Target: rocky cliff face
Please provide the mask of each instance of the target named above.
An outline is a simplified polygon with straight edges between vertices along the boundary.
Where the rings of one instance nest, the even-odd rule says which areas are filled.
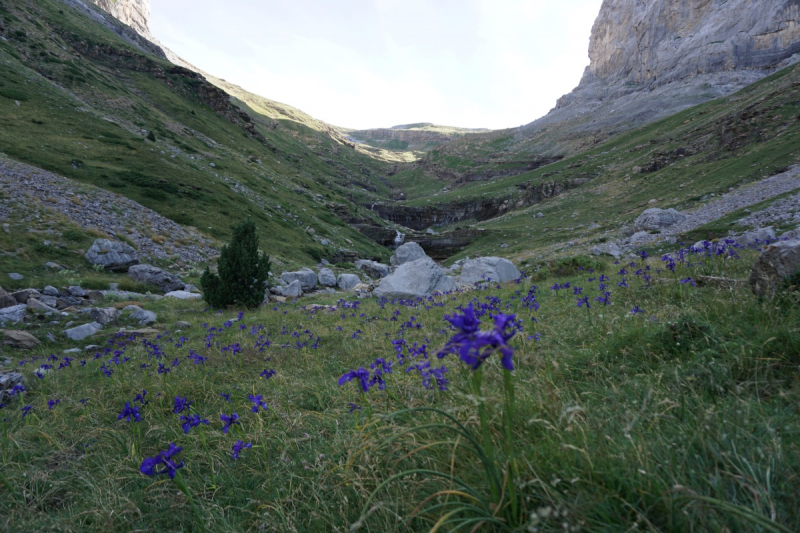
[[[150,0],[90,0],[95,4],[122,22],[126,24],[143,36],[150,38],[151,36],[149,28],[150,8]]]
[[[604,0],[591,34],[589,53],[590,62],[577,89],[561,98],[549,114],[522,128],[518,150],[539,153],[567,153],[594,145],[614,133],[660,119],[702,102],[732,93],[793,62],[800,51],[800,0]],[[546,131],[545,138],[537,134]]]
[[[596,80],[651,87],[703,74],[734,70],[771,67],[800,50],[800,0],[663,0],[655,1],[629,0],[605,0],[592,30],[589,53],[591,64],[586,70],[581,85],[586,85]]]

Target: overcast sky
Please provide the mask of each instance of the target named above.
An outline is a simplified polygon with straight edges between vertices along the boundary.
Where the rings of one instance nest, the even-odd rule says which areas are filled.
[[[523,125],[547,113],[561,95],[574,89],[588,63],[588,44],[592,25],[603,0],[224,0],[152,0],[151,32],[164,44],[195,66],[260,95],[293,106],[335,126],[362,129],[420,122],[474,128],[503,128]]]

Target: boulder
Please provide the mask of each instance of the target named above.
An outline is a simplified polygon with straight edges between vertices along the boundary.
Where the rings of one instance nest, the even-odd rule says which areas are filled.
[[[295,281],[299,282],[303,291],[311,291],[316,288],[318,280],[316,273],[309,269],[301,269],[303,270],[292,272],[283,272],[281,275],[281,280],[290,286]],[[284,296],[288,296],[285,293]]]
[[[457,279],[458,286],[471,286],[478,282],[484,281],[489,279],[493,282],[503,283],[520,278],[521,274],[511,261],[498,257],[482,257],[465,261],[462,268],[461,274]]]
[[[91,301],[98,301],[102,300],[106,297],[105,296],[102,291],[94,290],[90,290],[86,292],[85,298]]]
[[[131,319],[138,321],[140,325],[148,325],[157,322],[157,316],[155,312],[140,309],[133,312],[130,316]]]
[[[18,273],[9,273],[8,276],[10,278],[13,280],[18,281],[24,279],[24,276]]]
[[[771,227],[760,228],[745,233],[741,235],[732,237],[735,242],[741,246],[764,245],[776,239],[776,235],[774,229]]]
[[[68,338],[74,341],[81,341],[93,335],[102,329],[102,325],[96,322],[93,322],[65,330],[64,333]]]
[[[102,325],[106,325],[115,321],[119,318],[121,311],[115,308],[92,308],[90,311],[90,317],[96,322]]]
[[[48,306],[52,308],[56,308],[58,305],[58,300],[56,297],[52,296],[41,295],[38,299],[39,301]]]
[[[58,297],[60,296],[60,291],[56,288],[52,286],[47,286],[43,289],[42,294],[49,296]]]
[[[318,278],[321,285],[327,287],[335,287],[337,283],[337,279],[332,270],[328,268],[322,268],[319,272]]]
[[[177,291],[172,291],[165,294],[164,297],[175,298],[182,300],[201,300],[203,295],[199,294],[181,290]]]
[[[372,292],[375,297],[397,298],[410,298],[426,296],[436,292],[447,292],[455,289],[456,285],[451,277],[429,257],[427,257],[400,265],[393,273],[383,279],[378,287]]]
[[[185,288],[185,283],[178,277],[162,269],[146,264],[131,266],[128,271],[128,275],[136,281],[153,285],[157,287],[164,292],[168,292],[182,290]]]
[[[31,298],[38,298],[42,295],[35,289],[24,289],[13,292],[11,295],[16,301],[18,303],[25,304]]]
[[[17,305],[1,309],[0,310],[0,325],[8,323],[14,323],[22,321],[25,315],[27,308],[27,304],[19,304]]]
[[[70,296],[77,298],[82,298],[86,296],[87,292],[86,290],[79,286],[70,286],[67,290]]]
[[[281,288],[281,295],[285,297],[290,297],[297,298],[302,296],[303,290],[303,286],[300,280],[296,279],[285,287]]]
[[[618,259],[621,257],[622,253],[618,245],[614,242],[608,242],[595,246],[591,249],[591,253],[596,256],[604,255],[608,255]]]
[[[174,324],[174,329],[179,330],[183,330],[192,328],[192,324],[185,321],[179,321]]]
[[[26,304],[28,309],[37,314],[50,313],[59,314],[59,311],[56,309],[47,305],[35,298],[30,298]]]
[[[132,247],[125,243],[106,239],[96,239],[84,256],[89,263],[93,265],[100,265],[108,270],[125,272],[132,266],[139,263],[138,254]]]
[[[800,273],[800,239],[777,242],[770,245],[761,254],[751,269],[749,280],[753,293],[759,296],[769,296],[775,293],[783,279]]]
[[[648,208],[640,216],[635,219],[634,224],[635,231],[648,231],[659,230],[681,222],[685,220],[686,216],[674,209]]]
[[[638,231],[631,236],[628,243],[635,245],[645,244],[653,241],[658,238],[658,234],[652,234],[646,231]]]
[[[4,403],[11,399],[11,392],[16,384],[23,385],[25,381],[23,374],[16,372],[5,372],[0,374],[0,403]]]
[[[14,306],[18,304],[17,300],[10,294],[5,291],[1,286],[0,289],[0,309],[2,309]]]
[[[4,337],[3,344],[10,347],[20,349],[33,349],[39,346],[41,342],[29,333],[22,331],[4,330],[0,330]]]
[[[361,281],[357,275],[344,273],[338,276],[337,281],[337,285],[341,290],[348,291],[353,290]]]
[[[359,260],[355,262],[356,268],[365,272],[370,278],[375,279],[383,278],[389,275],[390,269],[388,265],[369,260]]]
[[[419,244],[415,242],[408,242],[398,247],[395,251],[390,260],[390,263],[394,268],[406,263],[427,257],[427,255]]]
[[[46,262],[45,266],[51,269],[58,271],[62,271],[67,269],[66,267],[60,264],[53,262]]]

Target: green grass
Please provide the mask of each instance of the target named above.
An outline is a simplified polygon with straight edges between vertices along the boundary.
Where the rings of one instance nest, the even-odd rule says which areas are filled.
[[[606,266],[613,303],[606,308],[593,300],[599,291],[586,270],[538,282],[538,312],[520,307],[532,281],[421,302],[411,308],[365,300],[358,309],[310,313],[290,304],[245,314],[240,329],[235,310],[208,313],[203,303],[161,301],[144,305],[158,313],[162,329],[184,319],[194,326],[155,340],[166,355],[157,362],[140,343],[127,343],[124,364],[105,363],[114,371],[109,378],[99,371],[100,362],[78,353],[71,366],[36,380],[31,373],[43,360],[22,364],[29,391],[2,411],[0,529],[21,530],[56,528],[62,530],[200,530],[187,499],[168,478],[147,478],[137,471],[142,460],[175,442],[182,447],[183,475],[207,531],[348,531],[354,523],[359,531],[429,531],[441,513],[414,512],[427,496],[450,486],[423,475],[397,480],[376,493],[363,518],[360,511],[380,483],[412,467],[453,473],[489,498],[480,464],[454,434],[436,426],[407,432],[438,420],[433,414],[383,418],[406,407],[438,407],[476,432],[475,400],[465,389],[470,370],[449,356],[449,392],[424,390],[417,374],[397,365],[384,390],[360,395],[354,383],[337,386],[339,376],[380,356],[394,360],[393,338],[426,344],[431,357],[449,336],[441,316],[472,300],[485,303],[497,296],[500,311],[517,313],[525,328],[510,342],[515,351],[516,417],[513,426],[523,507],[522,529],[600,531],[796,531],[800,461],[798,414],[800,317],[797,305],[757,300],[744,288],[729,290],[680,284],[677,278],[704,272],[744,278],[755,253],[745,251],[741,260],[656,273],[659,261],[651,259],[651,286],[628,274],[629,289],[616,287],[618,266]],[[484,392],[497,451],[502,448],[502,381],[498,357],[484,364]],[[185,435],[171,406],[174,395],[193,399],[192,411],[211,421]],[[140,423],[118,422],[116,414],[144,388],[149,392]],[[571,288],[554,293],[548,286],[569,281],[591,299],[592,309],[578,308]],[[14,361],[57,353],[72,343],[46,343],[36,353],[14,354]],[[243,422],[226,435],[220,431],[219,415],[236,411]],[[262,394],[270,409],[253,414],[247,394]],[[233,461],[230,448],[239,439],[254,445]],[[202,366],[186,359],[190,349],[209,358]],[[272,341],[262,352],[253,346],[259,335]],[[22,419],[20,406],[33,405],[36,411]],[[205,324],[217,328],[209,348]],[[265,368],[278,372],[269,380],[258,377]],[[421,329],[402,327],[413,315]],[[172,369],[167,375],[156,372],[159,361]],[[59,398],[62,402],[50,412],[46,400]],[[42,338],[50,325],[29,330]],[[234,356],[226,347],[238,343],[243,350]],[[639,305],[646,314],[631,316],[632,306]],[[351,401],[363,409],[348,413]],[[218,394],[231,393],[230,405]]]

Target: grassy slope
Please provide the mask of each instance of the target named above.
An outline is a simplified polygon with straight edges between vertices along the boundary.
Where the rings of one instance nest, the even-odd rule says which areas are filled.
[[[791,66],[731,96],[703,104],[666,119],[616,137],[600,146],[531,172],[513,177],[473,183],[430,197],[437,186],[436,180],[422,176],[417,189],[411,189],[410,205],[434,205],[483,197],[507,197],[515,187],[576,178],[592,178],[589,182],[561,196],[477,225],[493,231],[492,236],[465,250],[461,255],[499,253],[502,241],[512,246],[503,252],[525,257],[554,244],[569,241],[599,241],[608,232],[632,221],[653,198],[659,200],[656,207],[684,209],[696,206],[710,193],[719,193],[767,177],[782,167],[796,163],[800,157],[800,133],[798,96],[800,84],[800,70]],[[680,148],[688,148],[691,156],[666,156],[667,164],[655,172],[638,172],[653,161]],[[391,178],[399,183],[416,183],[416,177],[401,173]],[[535,219],[531,216],[537,212],[545,213],[545,218]],[[587,230],[591,223],[599,223],[600,229]]]
[[[548,291],[554,279],[538,273],[540,311],[533,313],[520,305],[532,282],[445,298],[408,307],[366,301],[359,308],[310,314],[290,305],[245,314],[242,323],[225,322],[237,313],[206,313],[203,303],[160,302],[142,305],[158,312],[162,323],[188,319],[193,328],[155,340],[165,355],[157,360],[141,343],[128,343],[118,365],[111,360],[122,345],[119,338],[99,360],[77,353],[71,364],[38,381],[31,373],[49,353],[69,346],[49,344],[23,356],[28,391],[1,411],[0,528],[12,530],[199,530],[186,498],[167,477],[147,478],[137,471],[142,460],[175,442],[182,447],[183,474],[207,531],[348,531],[377,485],[409,467],[453,472],[490,499],[481,465],[450,432],[434,428],[406,434],[417,425],[438,420],[425,415],[386,420],[381,417],[407,406],[441,406],[476,433],[475,399],[465,390],[469,371],[450,355],[447,394],[423,389],[418,374],[396,366],[386,390],[360,395],[354,383],[337,386],[338,376],[382,356],[394,360],[393,338],[427,344],[432,355],[449,336],[441,316],[473,298],[480,304],[495,300],[496,309],[520,314],[525,326],[513,341],[517,398],[513,437],[517,443],[523,526],[547,533],[567,530],[621,532],[634,528],[665,533],[692,531],[765,531],[741,513],[772,519],[792,532],[798,529],[796,478],[800,473],[797,370],[800,341],[798,307],[758,301],[745,289],[692,288],[661,272],[650,288],[630,274],[628,290],[616,287],[618,267],[606,265],[613,302],[608,308],[595,302],[598,275],[578,272],[554,280],[582,287],[593,308],[577,308],[572,290]],[[420,476],[400,479],[379,492],[360,531],[427,531],[441,513],[411,514],[426,496],[449,485]],[[502,380],[498,357],[484,364],[484,393],[498,451],[502,444]],[[743,277],[756,254],[744,250],[742,259],[678,269],[677,278],[704,272]],[[193,400],[192,411],[211,422],[184,434],[172,409],[175,395]],[[148,393],[141,423],[118,421],[117,414],[145,388]],[[242,423],[224,435],[219,416],[235,411]],[[248,394],[261,394],[270,410],[253,414]],[[237,439],[254,444],[235,462],[229,451]],[[192,350],[210,359],[200,366],[185,358]],[[261,336],[273,342],[263,352],[254,346]],[[51,326],[44,324],[30,330],[41,337]],[[267,381],[258,375],[267,368],[278,373]],[[633,304],[645,309],[645,315],[630,316]],[[26,404],[36,409],[23,419],[20,408]],[[168,374],[157,374],[158,362],[172,369]],[[401,326],[413,316],[421,328]],[[114,372],[108,378],[99,370],[102,363]],[[711,503],[696,503],[693,496],[713,498]],[[351,401],[363,409],[348,414]],[[47,400],[62,400],[50,411]],[[229,404],[219,394],[232,394]]]
[[[167,73],[166,80],[74,53],[74,42],[92,42],[143,55],[111,32],[57,1],[0,3],[0,14],[4,19],[8,41],[0,41],[0,150],[12,157],[123,194],[183,224],[196,226],[218,239],[227,239],[231,225],[247,214],[257,221],[266,250],[291,261],[305,261],[329,253],[305,229],[313,228],[317,236],[331,239],[337,248],[353,249],[363,255],[383,256],[384,251],[344,223],[313,197],[315,193],[323,194],[323,201],[345,204],[358,211],[352,201],[365,202],[387,189],[378,178],[382,164],[334,141],[327,133],[311,129],[307,123],[284,119],[273,130],[257,118],[258,130],[266,139],[266,146],[198,101],[184,79]],[[249,192],[235,192],[230,186],[237,182]],[[145,138],[150,130],[156,135],[156,143]],[[168,67],[166,63],[149,56],[148,61]]]

